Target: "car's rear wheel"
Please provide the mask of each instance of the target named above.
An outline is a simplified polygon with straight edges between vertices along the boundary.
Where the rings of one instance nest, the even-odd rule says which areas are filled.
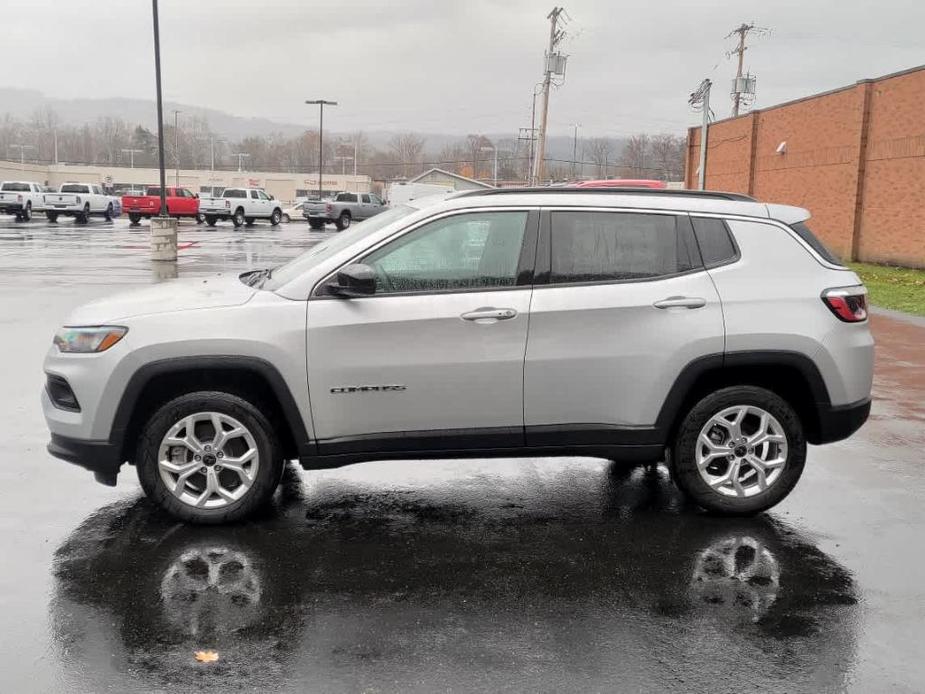
[[[335,222],[335,225],[338,230],[342,230],[346,229],[350,226],[351,222],[351,216],[348,212],[344,211],[340,215]]]
[[[46,212],[46,217],[48,221],[52,223],[56,223],[58,218],[58,213],[54,212]]]
[[[27,202],[21,213],[20,217],[22,222],[27,222],[31,221],[32,217],[32,210],[31,201],[27,201]]]
[[[205,216],[200,213],[197,213],[195,217],[196,224],[199,225],[203,224],[205,220]]]
[[[251,217],[247,217],[246,219],[245,217],[245,225],[248,226],[253,226],[255,221],[255,219]]]
[[[291,218],[289,214],[284,213],[282,216],[282,222],[287,224],[291,223]]]
[[[205,215],[204,218],[207,225],[211,227],[215,226],[217,222],[217,217],[214,215]]]
[[[105,221],[112,221],[114,213],[114,209],[112,203],[108,204],[108,205],[104,214]]]
[[[129,213],[129,220],[131,226],[138,226],[142,218],[140,214],[133,213]]]
[[[75,220],[77,223],[84,224],[88,223],[90,214],[90,207],[89,203],[86,203],[83,209],[83,211],[77,214]]]
[[[239,208],[235,212],[232,217],[232,222],[235,227],[240,227],[246,222],[243,209]]]
[[[325,224],[323,221],[317,220],[309,220],[309,224],[312,230],[319,230],[324,228]]]
[[[799,417],[790,404],[771,391],[753,386],[735,386],[719,390],[703,398],[686,415],[678,431],[671,458],[673,476],[680,489],[706,510],[729,515],[747,515],[767,510],[788,495],[800,478],[805,463],[806,442]]]
[[[161,406],[144,427],[136,456],[136,463],[139,479],[146,494],[174,517],[187,522],[211,524],[235,521],[249,516],[270,500],[280,480],[284,463],[276,432],[256,404],[234,395],[213,390],[185,394]]]

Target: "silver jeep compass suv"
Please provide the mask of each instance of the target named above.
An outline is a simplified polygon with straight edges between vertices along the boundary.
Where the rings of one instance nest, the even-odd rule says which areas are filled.
[[[48,353],[43,408],[51,432],[50,453],[94,471],[97,480],[113,485],[122,463],[134,464],[144,491],[175,517],[213,524],[245,517],[272,497],[287,459],[314,470],[376,459],[589,455],[641,463],[666,461],[677,485],[703,508],[732,515],[763,511],[787,496],[802,474],[808,443],[821,444],[849,437],[869,416],[874,345],[868,328],[865,287],[809,232],[807,211],[731,194],[675,191],[559,189],[505,189],[455,194],[396,207],[325,241],[283,266],[222,278],[159,285],[85,305],[72,314]]]

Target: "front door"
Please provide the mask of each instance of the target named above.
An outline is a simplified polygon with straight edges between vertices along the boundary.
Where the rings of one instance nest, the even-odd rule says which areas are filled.
[[[523,372],[538,214],[525,210],[462,212],[426,222],[387,242],[355,261],[371,266],[377,274],[377,290],[373,296],[347,299],[314,295],[308,305],[308,374],[314,424],[321,454],[385,450],[402,451],[513,447],[523,444]]]

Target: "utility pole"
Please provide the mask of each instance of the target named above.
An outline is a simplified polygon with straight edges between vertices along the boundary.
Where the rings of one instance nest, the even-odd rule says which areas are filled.
[[[305,100],[306,105],[319,105],[319,162],[318,185],[318,192],[319,198],[323,197],[323,186],[322,182],[323,168],[323,114],[325,105],[332,106],[336,106],[338,102],[321,99],[315,100]]]
[[[20,169],[24,171],[24,151],[27,149],[34,149],[33,145],[28,145],[20,143],[18,144],[12,144],[8,147],[15,149],[19,149],[20,153]]]
[[[124,153],[130,153],[130,168],[134,168],[134,154],[144,152],[140,149],[128,149],[124,148],[120,150]]]
[[[710,107],[709,102],[712,83],[709,79],[704,79],[695,91],[690,95],[689,104],[696,110],[702,109],[703,116],[700,145],[698,177],[698,190],[705,190],[706,163],[706,156],[708,144],[708,127],[710,115]]]
[[[54,130],[54,164],[58,165],[58,140],[57,127]]]
[[[154,44],[158,138],[159,175],[160,183],[160,211],[158,216],[151,219],[151,232],[150,241],[152,260],[159,261],[177,261],[177,221],[169,216],[166,197],[165,163],[161,74],[159,30],[158,0],[152,0],[152,9]]]
[[[175,118],[175,163],[176,167],[175,178],[175,186],[179,187],[179,141],[178,118],[178,114],[183,111],[175,109],[173,111]]]
[[[243,159],[250,157],[249,153],[240,152],[233,155],[238,157],[238,172],[243,172]]]
[[[565,31],[558,28],[561,14],[565,11],[563,7],[554,7],[547,17],[550,21],[550,31],[548,47],[546,53],[545,76],[543,82],[543,101],[541,115],[541,121],[538,138],[536,158],[534,164],[534,178],[537,184],[545,178],[545,166],[544,162],[548,117],[549,96],[553,75],[564,75],[564,68],[565,58],[554,51],[565,35]]]
[[[519,129],[518,142],[525,141],[529,142],[528,149],[528,154],[525,179],[525,183],[528,185],[532,185],[533,148],[536,138],[536,132],[535,128],[525,128],[523,127]]]
[[[726,39],[738,35],[738,46],[729,52],[727,57],[737,53],[737,69],[732,92],[733,103],[732,116],[735,117],[739,115],[743,94],[753,96],[755,92],[754,87],[755,79],[747,75],[745,82],[741,81],[743,77],[744,54],[747,49],[746,44],[746,37],[751,33],[764,34],[768,33],[768,29],[757,26],[753,23],[743,23],[727,35]]]

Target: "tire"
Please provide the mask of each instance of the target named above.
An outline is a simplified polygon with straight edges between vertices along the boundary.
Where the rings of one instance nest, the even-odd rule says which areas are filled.
[[[204,223],[205,219],[204,215],[197,213],[195,217],[195,221],[197,225],[201,225]]]
[[[231,219],[233,224],[236,228],[241,226],[246,222],[244,215],[243,209],[238,208],[234,213]]]
[[[275,430],[257,405],[237,396],[218,391],[200,391],[182,395],[163,405],[148,421],[142,431],[135,458],[139,481],[147,496],[171,515],[181,521],[200,524],[217,524],[241,520],[253,514],[270,500],[281,479],[284,466],[282,453]],[[184,419],[200,416],[194,427],[201,446],[199,455],[185,445],[166,446],[165,439],[170,431],[187,440]],[[245,432],[229,439],[223,446],[213,449],[215,428],[212,423],[214,414],[223,420],[223,432],[241,427]],[[223,468],[222,461],[230,461],[230,454],[243,458],[242,452],[253,449],[257,454],[240,464],[252,476],[246,484],[244,474]],[[175,494],[165,480],[165,476],[173,483],[181,479],[175,469],[188,473]],[[171,469],[162,468],[160,462],[162,448],[178,458],[175,462],[164,460]],[[209,481],[220,484],[225,496],[208,488]],[[195,505],[197,497],[202,501],[202,506]]]
[[[323,221],[309,220],[309,224],[312,230],[320,230],[324,228],[325,224]]]
[[[49,211],[45,212],[47,220],[51,223],[56,223],[58,218],[58,213],[56,212],[50,212]]]
[[[292,222],[290,215],[287,214],[283,214],[282,217],[281,221],[286,224],[288,224]]]
[[[270,218],[270,222],[271,226],[275,226],[279,225],[282,218],[282,212],[278,208],[273,210]],[[287,215],[287,224],[289,220]]]
[[[90,214],[90,208],[89,203],[86,203],[84,207],[83,212],[79,213],[75,217],[75,221],[80,224],[87,224],[89,220]]]
[[[719,390],[703,398],[687,413],[678,430],[671,456],[672,475],[679,488],[698,505],[709,511],[725,515],[749,515],[765,511],[778,503],[790,493],[802,474],[806,456],[806,441],[800,419],[790,404],[771,391],[753,386],[734,386]],[[767,431],[776,441],[752,447],[748,443],[760,434],[761,413],[769,415]],[[737,413],[746,410],[740,425],[742,438],[731,441],[736,431],[715,423],[717,417],[732,427]],[[749,463],[751,459],[768,464],[756,466]],[[704,473],[698,465],[698,456],[702,456]],[[758,467],[765,467],[764,475],[759,473]],[[762,476],[765,481],[764,489],[759,482]],[[730,481],[720,484],[725,476]],[[705,477],[712,479],[713,487]],[[709,443],[701,438],[702,432]]]
[[[140,222],[142,218],[140,214],[133,213],[129,213],[130,226],[139,226]]]
[[[250,217],[245,219],[245,225],[249,227],[254,225],[255,219]]]
[[[104,214],[105,221],[112,221],[114,212],[113,206],[110,202]]]
[[[349,212],[345,211],[340,215],[335,222],[336,228],[340,231],[347,229],[351,223],[351,216]]]
[[[207,225],[211,227],[215,227],[218,218],[214,215],[205,215],[204,218]]]
[[[33,215],[31,201],[27,201],[26,205],[22,211],[20,218],[22,222],[27,222],[31,221]]]

